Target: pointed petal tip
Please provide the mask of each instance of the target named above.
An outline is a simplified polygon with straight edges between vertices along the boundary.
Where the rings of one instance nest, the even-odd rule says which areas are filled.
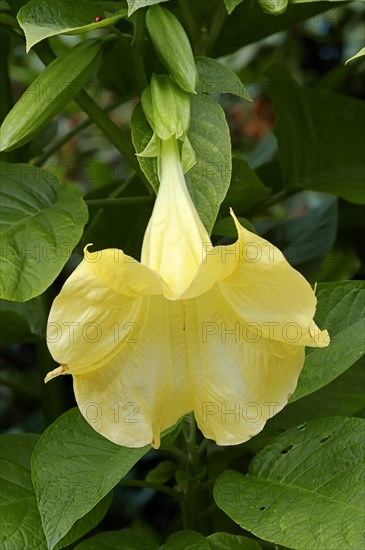
[[[90,247],[94,245],[94,243],[88,243],[83,249],[83,253],[85,257],[88,253],[89,246]]]
[[[44,383],[48,383],[51,380],[61,375],[66,374],[67,374],[68,370],[67,366],[65,365],[60,365],[60,366],[49,372],[44,379]]]

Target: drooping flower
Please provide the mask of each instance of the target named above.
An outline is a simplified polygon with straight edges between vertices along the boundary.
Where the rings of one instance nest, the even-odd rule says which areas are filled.
[[[257,434],[268,419],[282,409],[295,389],[304,361],[305,346],[327,346],[329,341],[327,331],[320,331],[313,321],[316,305],[314,292],[306,280],[290,266],[276,247],[242,227],[232,213],[239,238],[233,245],[213,247],[187,190],[176,140],[171,138],[161,142],[160,186],[152,216],[145,234],[140,263],[116,248],[93,252],[85,251],[85,258],[68,279],[53,304],[48,323],[48,343],[52,356],[61,366],[47,375],[46,381],[60,374],[72,374],[75,396],[81,412],[96,431],[118,444],[131,447],[159,446],[161,432],[174,424],[184,415],[192,411],[203,434],[220,445],[238,444]]]

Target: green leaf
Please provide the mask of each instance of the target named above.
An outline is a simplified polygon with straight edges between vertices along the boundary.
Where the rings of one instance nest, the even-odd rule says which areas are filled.
[[[25,303],[19,303],[6,300],[0,300],[0,311],[2,320],[2,324],[0,334],[0,345],[15,343],[26,343],[39,341],[40,339],[44,338],[46,329],[46,321],[45,310],[42,298],[38,297]]]
[[[28,142],[48,124],[80,91],[91,78],[101,59],[101,50],[104,43],[99,40],[86,40],[68,50],[46,67],[38,77],[33,81],[8,114],[1,127],[0,150],[5,151],[15,149]]]
[[[364,485],[362,481],[364,474],[365,421],[361,419],[351,419],[340,417],[331,417],[318,420],[285,432],[256,456],[250,465],[247,476],[231,471],[226,471],[218,478],[214,490],[215,501],[219,507],[243,528],[266,540],[295,549],[304,550],[318,549],[331,550],[335,548],[357,549],[363,546],[364,510]]]
[[[231,178],[231,147],[229,130],[224,112],[220,105],[211,98],[203,94],[199,94],[191,97],[191,123],[188,136],[196,154],[196,165],[185,175],[189,191],[197,208],[199,214],[208,232],[211,233],[214,224],[221,204],[227,192]]]
[[[236,214],[244,214],[265,198],[270,194],[270,189],[264,185],[256,173],[244,158],[232,157],[232,175],[230,185],[225,198],[222,204],[222,209],[225,214],[229,214],[229,208],[232,208]]]
[[[278,139],[279,153],[284,179],[284,184],[287,189],[302,188],[331,193],[355,203],[365,204],[365,192],[363,170],[363,155],[365,148],[365,135],[363,128],[365,109],[364,103],[352,98],[333,93],[321,87],[310,89],[301,87],[277,68],[270,72],[270,81],[268,88],[278,120],[274,131]]]
[[[209,233],[212,230],[220,205],[226,194],[230,182],[231,172],[231,154],[229,130],[223,110],[218,103],[204,94],[191,95],[191,122],[188,137],[196,154],[196,165],[187,173],[186,178],[188,189],[200,216]],[[152,137],[153,133],[144,115],[141,106],[137,105],[133,112],[131,122],[132,138],[135,148],[138,153],[144,149]],[[159,184],[157,170],[157,161],[153,158],[138,157],[141,168],[157,194]]]
[[[213,59],[206,57],[199,56],[194,58],[199,77],[197,91],[210,94],[216,93],[221,94],[229,93],[247,100],[251,102],[252,100],[247,90],[239,78],[232,70]]]
[[[118,446],[104,438],[92,429],[76,408],[65,413],[44,432],[37,445],[32,458],[32,478],[36,493],[43,526],[50,550],[67,534],[76,521],[92,509],[129,471],[140,458],[148,451],[149,447],[132,449]],[[95,413],[96,404],[90,403],[90,415]]]
[[[149,6],[158,4],[169,1],[170,0],[127,0],[128,6],[128,15],[129,17],[136,11],[141,8]]]
[[[210,545],[203,535],[197,532],[190,530],[184,530],[172,534],[167,540],[163,546],[163,550],[175,550],[179,549],[190,550],[210,550]]]
[[[239,4],[243,2],[243,0],[223,0],[226,7],[228,13],[231,14],[232,12]]]
[[[247,537],[225,533],[215,533],[207,537],[207,539],[209,542],[211,550],[261,550],[261,546],[255,541]]]
[[[18,434],[14,435],[0,435],[1,483],[2,490],[0,497],[0,544],[2,550],[16,550],[23,548],[42,550],[48,549],[39,513],[35,494],[31,479],[30,465],[31,461],[31,455],[36,444],[39,439],[39,435],[27,434]],[[110,499],[104,498],[96,507],[80,520],[56,548],[62,548],[75,541],[98,524],[105,514],[110,503]]]
[[[129,531],[120,531],[102,532],[82,542],[76,546],[75,550],[127,550],[159,550],[159,545],[152,536],[145,532],[133,531]]]
[[[36,44],[46,38],[60,34],[79,34],[110,25],[123,17],[127,17],[128,10],[125,2],[90,2],[87,0],[79,0],[76,3],[71,0],[53,0],[50,3],[46,0],[31,0],[20,9],[17,17],[19,24],[23,30],[25,35],[27,46],[27,53]],[[103,17],[101,21],[95,22],[94,19],[98,16]]]
[[[287,8],[288,4],[290,0],[258,0],[261,6],[264,11],[265,12],[276,15],[285,12]]]
[[[0,196],[2,215],[0,230],[2,244],[1,249],[2,268],[0,282],[0,296],[5,299],[16,301],[26,301],[42,293],[55,279],[68,259],[79,240],[88,215],[86,205],[82,199],[80,189],[73,184],[61,185],[53,175],[43,169],[24,164],[16,164],[0,163]]]
[[[350,282],[327,283],[319,284],[316,292],[318,303],[315,319],[319,326],[328,329],[331,341],[327,348],[308,348],[304,367],[299,378],[297,389],[291,398],[291,402],[311,393],[323,387],[345,371],[365,354],[365,283],[361,281],[348,281]]]
[[[349,63],[349,62],[354,60],[365,55],[365,47],[362,48],[353,56],[347,60],[345,64]]]
[[[131,120],[131,135],[133,144],[137,153],[142,153],[150,141],[153,135],[153,131],[150,126],[143,111],[141,104],[137,104],[132,113]],[[144,157],[138,156],[138,161],[142,170],[148,179],[155,192],[157,192],[159,185],[157,163],[157,158]]]
[[[0,546],[2,550],[15,550],[19,548],[36,548],[42,550],[46,550],[45,538],[40,521],[30,473],[30,462],[31,454],[39,436],[31,434],[18,434],[14,435],[0,435],[0,458],[1,462],[0,477],[1,482],[0,503]]]

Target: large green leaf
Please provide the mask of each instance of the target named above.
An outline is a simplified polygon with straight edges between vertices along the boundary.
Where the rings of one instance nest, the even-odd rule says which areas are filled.
[[[16,301],[26,301],[42,293],[55,279],[68,259],[73,249],[81,237],[83,228],[87,220],[87,209],[78,187],[73,184],[61,185],[55,177],[45,170],[24,164],[16,164],[0,163],[0,196],[2,216],[0,226],[2,268],[0,282],[0,296],[5,299]]]
[[[32,483],[30,467],[31,455],[40,436],[31,434],[0,435],[1,484],[0,505],[0,544],[1,550],[35,549],[40,550],[47,550],[47,545],[38,509],[36,497]],[[67,546],[95,527],[101,520],[105,514],[110,504],[110,498],[106,497],[82,519],[78,521],[64,539],[56,546],[56,550]]]
[[[225,197],[230,183],[232,166],[231,161],[231,147],[229,130],[223,109],[219,104],[208,96],[203,94],[198,94],[191,97],[191,124],[188,136],[196,153],[196,165],[186,174],[186,179],[189,190],[201,218],[209,233],[210,233],[216,219],[221,203]]]
[[[66,535],[77,520],[89,512],[129,471],[138,460],[148,451],[149,447],[132,449],[118,446],[104,438],[92,429],[76,408],[65,413],[45,431],[38,443],[32,457],[32,478],[36,493],[43,526],[50,550]],[[90,403],[90,414],[95,404]]]
[[[31,480],[30,469],[30,457],[39,436],[31,434],[15,435],[0,435],[0,456],[1,464],[0,477],[1,481],[0,502],[0,546],[2,550],[16,550],[20,548],[36,548],[40,550],[46,550],[46,543],[39,515],[35,496]]]
[[[231,171],[231,154],[229,130],[223,110],[218,103],[205,94],[198,94],[191,97],[191,124],[188,135],[196,154],[196,164],[186,175],[188,189],[200,216],[208,231],[211,232],[221,203],[225,196],[230,183]],[[133,143],[137,152],[142,152],[152,136],[152,131],[144,115],[141,106],[137,105],[133,113],[131,123]],[[148,158],[138,157],[140,165],[156,192],[158,189],[157,162],[155,158]]]
[[[364,474],[365,421],[361,419],[352,419],[330,416],[287,431],[259,453],[250,465],[247,476],[231,471],[226,471],[218,478],[214,490],[215,501],[219,507],[243,528],[266,540],[295,549],[304,550],[318,549],[329,550],[337,549],[356,550],[363,547],[365,518],[364,507],[364,485],[362,481]]]
[[[174,533],[168,538],[166,542],[163,546],[163,550],[177,550],[178,548],[186,550],[210,550],[210,545],[204,536],[197,532],[190,530],[185,530]]]
[[[207,537],[207,539],[209,542],[211,550],[261,550],[261,546],[253,540],[247,537],[225,533],[215,533]]]
[[[252,100],[246,88],[236,74],[229,68],[215,60],[207,57],[197,56],[195,59],[196,67],[198,72],[199,78],[197,89],[200,92],[212,94],[215,93],[223,94],[230,93],[251,102]]]
[[[103,41],[95,40],[86,40],[65,52],[44,69],[41,73],[30,85],[8,114],[1,127],[0,142],[0,151],[15,149],[28,142],[48,124],[80,91],[89,80],[100,63]]]
[[[304,188],[331,193],[355,203],[365,204],[365,193],[363,163],[363,156],[365,148],[365,134],[363,130],[365,118],[365,106],[362,101],[330,92],[324,88],[302,88],[277,68],[270,72],[270,82],[268,86],[278,120],[274,131],[277,137],[285,187],[289,189],[296,188]]]
[[[153,5],[158,4],[169,1],[170,0],[127,0],[128,6],[128,15],[130,16],[136,11],[141,8]]]
[[[17,19],[25,34],[26,38],[27,52],[36,44],[48,37],[60,34],[77,34],[86,32],[106,26],[113,23],[119,19],[127,16],[127,7],[126,2],[114,1],[97,1],[79,0],[75,2],[71,0],[52,0],[52,2],[45,0],[30,0],[26,5],[22,7],[18,13]],[[103,20],[95,22],[94,19],[99,16]]]
[[[361,281],[346,281],[335,283],[323,283],[318,285],[317,290],[318,305],[315,320],[320,327],[328,330],[332,341],[327,348],[308,348],[304,367],[299,379],[297,388],[290,401],[294,401],[323,387],[345,371],[365,354],[365,283]]]

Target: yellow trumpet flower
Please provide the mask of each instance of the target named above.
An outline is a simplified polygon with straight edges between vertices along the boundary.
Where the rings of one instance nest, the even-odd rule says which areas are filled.
[[[72,374],[76,399],[81,412],[95,430],[113,442],[129,447],[160,446],[160,433],[173,425],[184,415],[193,411],[200,430],[219,445],[240,444],[261,431],[268,419],[283,408],[295,389],[304,361],[305,346],[328,346],[328,331],[320,331],[313,321],[316,305],[314,292],[306,280],[288,264],[281,252],[273,245],[242,227],[232,213],[239,238],[233,245],[213,247],[189,194],[185,181],[175,137],[161,143],[160,186],[152,216],[145,234],[140,263],[115,248],[90,253],[86,248],[84,259],[65,283],[51,310],[48,325],[48,345],[52,355],[61,366],[48,374],[45,381],[62,374]]]

